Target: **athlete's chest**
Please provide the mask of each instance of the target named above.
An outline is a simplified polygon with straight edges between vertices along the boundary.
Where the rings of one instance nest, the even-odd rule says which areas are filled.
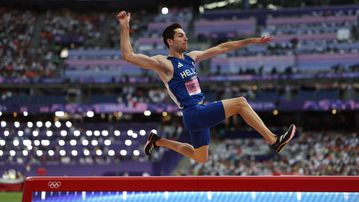
[[[179,79],[187,80],[187,79],[197,75],[197,73],[194,62],[190,61],[179,60],[177,59],[178,60],[173,60],[172,63],[173,63],[174,77],[178,77],[176,78]]]

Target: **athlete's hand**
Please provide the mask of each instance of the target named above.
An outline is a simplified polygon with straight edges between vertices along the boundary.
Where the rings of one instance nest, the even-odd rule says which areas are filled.
[[[125,26],[127,25],[128,27],[130,20],[131,15],[128,11],[128,13],[125,11],[120,11],[117,15],[116,17],[121,26]]]
[[[272,41],[273,37],[271,36],[264,36],[260,38],[257,38],[257,39],[255,43],[260,44],[264,44]]]

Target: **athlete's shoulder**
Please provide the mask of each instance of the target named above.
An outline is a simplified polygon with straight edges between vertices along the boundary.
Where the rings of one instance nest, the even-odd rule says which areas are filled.
[[[167,56],[163,55],[156,55],[151,57],[154,59],[160,64],[161,68],[158,70],[161,72],[169,75],[173,75],[172,74],[173,69],[171,61],[167,59]]]
[[[186,54],[188,57],[189,55],[189,59],[190,57],[195,63],[197,58],[197,57],[201,52],[202,54],[202,51],[194,50],[195,51],[191,51]]]

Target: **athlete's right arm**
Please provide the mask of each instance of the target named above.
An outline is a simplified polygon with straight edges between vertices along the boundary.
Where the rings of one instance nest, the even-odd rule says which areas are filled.
[[[136,65],[147,69],[158,70],[161,68],[161,64],[159,58],[159,56],[150,57],[146,55],[142,54],[138,54],[134,53],[130,40],[129,32],[130,28],[129,24],[130,20],[130,13],[126,13],[126,11],[122,11],[117,14],[117,19],[119,22],[121,27],[120,34],[120,45],[122,57],[125,61],[129,62]]]

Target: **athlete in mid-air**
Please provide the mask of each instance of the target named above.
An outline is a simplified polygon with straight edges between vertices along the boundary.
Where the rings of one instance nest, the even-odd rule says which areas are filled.
[[[242,40],[226,42],[202,51],[193,51],[186,53],[188,39],[180,24],[175,23],[168,26],[163,33],[163,40],[169,51],[168,56],[158,55],[151,57],[141,54],[135,53],[130,42],[129,29],[130,31],[130,14],[125,11],[118,12],[117,18],[120,25],[120,48],[123,59],[133,64],[143,68],[152,70],[156,72],[166,87],[170,96],[182,111],[184,127],[188,130],[192,144],[184,143],[160,137],[151,132],[148,137],[144,150],[147,155],[151,155],[152,152],[159,147],[166,147],[198,162],[205,163],[208,159],[208,153],[210,138],[210,128],[230,117],[239,114],[247,124],[257,131],[276,152],[280,152],[284,147],[293,137],[295,133],[296,127],[292,124],[284,134],[277,136],[270,131],[252,108],[244,97],[240,97],[209,103],[205,103],[205,98],[201,90],[195,64],[202,61],[251,44],[264,44],[271,41],[273,37],[250,38]]]

